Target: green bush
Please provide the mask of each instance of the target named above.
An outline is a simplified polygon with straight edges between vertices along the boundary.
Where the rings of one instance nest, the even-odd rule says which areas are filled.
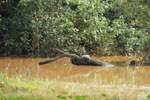
[[[125,55],[134,55],[139,54],[140,51],[141,53],[142,48],[147,40],[149,36],[148,33],[141,30],[139,30],[135,29],[132,25],[125,23],[125,21],[123,17],[119,17],[121,18],[113,21],[113,26],[112,28],[114,36],[114,46],[118,49],[114,51],[118,51],[118,54]]]
[[[147,47],[145,46],[148,42],[149,37],[149,24],[139,21],[137,21],[138,17],[134,12],[132,15],[132,12],[126,13],[125,6],[121,5],[121,3],[117,0],[99,0],[101,1],[93,0],[79,0],[77,1],[69,0],[12,0],[3,0],[3,2],[0,2],[0,8],[2,9],[0,12],[1,17],[0,18],[0,30],[1,34],[0,37],[1,41],[0,44],[2,48],[0,51],[1,54],[11,54],[9,55],[16,54],[33,54],[37,56],[49,56],[56,55],[56,52],[51,49],[54,48],[58,48],[68,52],[80,54],[85,54],[85,53],[89,54],[102,55],[141,55]]]

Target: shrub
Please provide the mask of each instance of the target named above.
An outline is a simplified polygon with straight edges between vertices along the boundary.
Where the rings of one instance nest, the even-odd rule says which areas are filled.
[[[3,0],[3,2],[0,2],[0,8],[2,9],[0,12],[0,30],[1,34],[0,37],[1,41],[0,44],[2,48],[0,51],[0,53],[11,54],[33,54],[37,56],[49,56],[56,55],[56,52],[51,49],[54,48],[58,48],[72,53],[83,54],[88,53],[86,54],[107,55],[141,55],[148,46],[144,46],[148,43],[149,35],[149,24],[144,22],[138,21],[137,22],[138,18],[136,14],[131,12],[126,13],[125,8],[118,0],[99,0],[101,1],[93,0],[79,0],[77,1],[69,0],[12,0]]]

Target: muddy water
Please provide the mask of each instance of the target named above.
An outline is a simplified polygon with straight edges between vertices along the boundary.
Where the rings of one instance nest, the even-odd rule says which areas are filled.
[[[39,66],[38,63],[38,62],[48,60],[48,58],[0,58],[0,71],[6,73],[10,74],[8,75],[13,75],[20,74],[24,75],[28,77],[32,77],[34,76],[46,79],[55,80],[65,81],[74,82],[93,83],[108,84],[112,84],[116,85],[125,84],[143,85],[150,86],[150,78],[149,80],[150,74],[150,66],[142,66],[128,67],[128,63],[130,60],[134,60],[138,61],[138,59],[134,57],[92,57],[92,59],[95,59],[103,61],[108,62],[115,64],[116,65],[112,67],[84,66],[80,66],[72,65],[69,58],[63,58],[51,63]]]

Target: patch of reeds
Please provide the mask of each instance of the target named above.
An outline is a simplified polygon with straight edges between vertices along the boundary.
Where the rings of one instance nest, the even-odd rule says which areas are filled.
[[[0,73],[0,100],[150,100],[150,94],[149,96],[150,90],[145,88],[141,89],[138,87],[134,87],[136,88],[132,89],[126,86],[115,86],[107,85],[109,86],[104,86],[97,84],[75,83],[68,82],[44,80],[40,79],[37,77],[24,77],[23,75],[19,75],[9,76],[8,74],[4,73]]]

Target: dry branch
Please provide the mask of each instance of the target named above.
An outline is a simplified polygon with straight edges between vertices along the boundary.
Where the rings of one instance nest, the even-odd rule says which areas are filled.
[[[41,62],[38,63],[41,65],[46,64],[57,60],[64,57],[68,57],[71,58],[71,63],[77,65],[86,65],[101,66],[114,66],[112,64],[101,62],[102,61],[93,60],[84,56],[81,56],[81,57],[75,54],[70,54],[63,51],[59,49],[53,49],[56,51],[62,53],[61,55],[60,53],[60,55],[50,59],[50,60],[45,61]]]
[[[50,59],[50,60],[45,61],[41,62],[39,62],[40,65],[49,63],[57,60],[64,57],[68,57],[74,59],[72,58],[81,59],[83,58],[75,54],[70,54],[63,51],[59,49],[55,48],[54,50],[58,52],[62,53],[62,54]]]

